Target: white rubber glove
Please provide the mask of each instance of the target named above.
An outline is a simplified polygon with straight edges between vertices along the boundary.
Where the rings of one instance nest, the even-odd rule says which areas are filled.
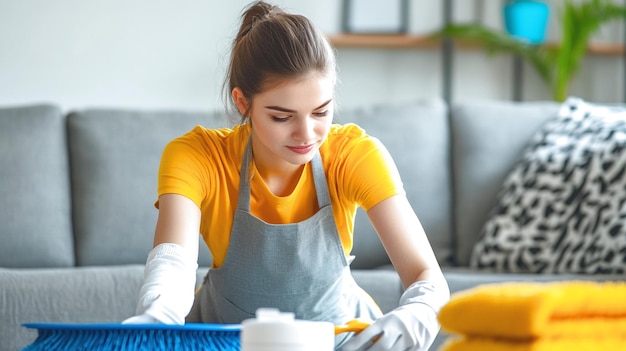
[[[140,291],[140,295],[135,317],[127,318],[122,324],[140,324],[153,323],[176,324],[181,325],[185,323],[185,318],[191,309],[194,299],[194,290],[196,279],[197,262],[189,258],[190,256],[182,246],[171,243],[163,243],[152,249],[148,256],[144,273],[144,283]]]
[[[400,299],[400,306],[384,315],[363,331],[349,340],[343,347],[342,351],[359,351],[363,350],[374,351],[409,351],[427,350],[432,344],[440,328],[437,318],[438,310],[449,300],[449,293],[441,293],[436,291],[434,284],[427,281],[420,281],[411,285],[403,294]]]

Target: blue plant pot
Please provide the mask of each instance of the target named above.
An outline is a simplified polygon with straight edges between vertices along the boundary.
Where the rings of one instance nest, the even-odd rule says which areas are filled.
[[[508,33],[513,36],[531,44],[539,44],[544,42],[549,15],[549,7],[547,3],[541,1],[525,0],[520,0],[507,3],[504,7],[504,17],[505,27]]]

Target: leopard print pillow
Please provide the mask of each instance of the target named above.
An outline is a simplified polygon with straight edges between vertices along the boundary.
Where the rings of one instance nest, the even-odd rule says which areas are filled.
[[[474,246],[470,265],[474,268],[503,272],[546,273],[624,273],[626,266],[626,111],[590,104],[576,98],[570,98],[562,106],[558,116],[548,122],[534,138],[524,154],[522,159],[507,177],[499,193],[497,202],[482,230],[480,240]]]

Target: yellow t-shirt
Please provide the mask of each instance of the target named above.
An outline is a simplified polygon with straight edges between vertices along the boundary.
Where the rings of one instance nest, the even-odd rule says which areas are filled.
[[[250,132],[249,124],[236,126],[232,129],[209,129],[198,126],[186,134],[169,142],[163,153],[158,176],[158,195],[173,193],[189,197],[201,210],[200,232],[213,256],[213,268],[220,267],[226,256],[235,211],[237,204],[241,163]],[[331,125],[327,140],[319,148],[327,180],[334,217],[346,257],[352,251],[354,219],[358,205],[367,210],[385,199],[404,192],[396,166],[386,149],[377,139],[366,134],[364,130],[353,124]],[[306,166],[294,191],[287,196],[277,197],[267,188],[260,176],[254,176],[255,168],[252,163],[250,170],[251,204],[251,213],[269,224],[284,224],[298,222],[311,217],[318,209],[317,200],[310,161]]]

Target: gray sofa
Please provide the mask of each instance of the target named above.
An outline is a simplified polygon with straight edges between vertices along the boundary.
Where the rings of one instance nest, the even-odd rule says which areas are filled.
[[[0,350],[18,350],[34,340],[36,333],[20,326],[25,322],[118,322],[132,315],[143,276],[143,264],[150,249],[157,212],[153,205],[156,198],[156,176],[161,152],[166,142],[200,124],[210,127],[229,126],[229,120],[221,113],[104,109],[64,111],[52,104],[0,107]],[[337,111],[337,123],[355,122],[385,143],[400,169],[409,198],[424,226],[453,292],[484,283],[515,280],[596,279],[623,279],[619,276],[591,275],[533,275],[478,272],[468,268],[471,251],[505,176],[516,163],[530,138],[557,110],[558,104],[550,102],[526,102],[484,101],[458,102],[449,108],[440,99]],[[365,215],[361,211],[357,217],[353,269],[356,279],[378,302],[385,312],[395,307],[402,291],[400,283]],[[204,275],[211,261],[209,251],[202,245],[198,280]],[[445,336],[442,332],[432,349],[436,349]]]

